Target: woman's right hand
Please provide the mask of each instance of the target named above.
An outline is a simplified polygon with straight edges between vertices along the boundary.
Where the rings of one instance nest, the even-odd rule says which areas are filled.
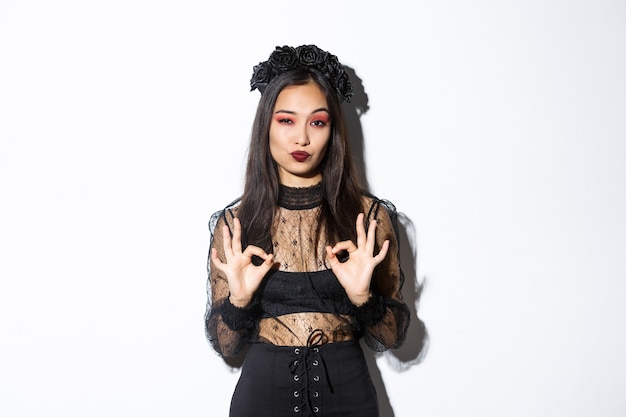
[[[268,254],[262,249],[256,246],[249,245],[242,252],[241,235],[241,226],[238,218],[234,218],[234,228],[232,240],[228,226],[224,225],[222,229],[224,251],[226,260],[223,262],[219,259],[216,248],[212,249],[211,257],[214,264],[217,269],[227,276],[230,294],[230,300],[233,305],[237,307],[245,307],[250,303],[255,293],[264,277],[274,264],[273,254]],[[257,266],[252,263],[252,257],[256,255],[265,261]]]

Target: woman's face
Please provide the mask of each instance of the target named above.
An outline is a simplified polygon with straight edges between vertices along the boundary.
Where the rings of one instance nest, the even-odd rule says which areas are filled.
[[[278,167],[279,180],[281,184],[294,187],[302,187],[314,185],[321,181],[321,174],[319,166],[324,157],[331,132],[331,122],[327,102],[320,88],[314,82],[303,85],[285,87],[278,95],[272,116],[269,133],[269,145],[271,154]]]

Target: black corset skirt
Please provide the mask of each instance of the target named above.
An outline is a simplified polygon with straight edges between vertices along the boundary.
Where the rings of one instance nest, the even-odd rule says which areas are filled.
[[[241,374],[231,401],[230,417],[378,417],[378,405],[375,389],[372,383],[363,352],[357,339],[343,342],[297,347],[279,347],[263,343],[255,343],[250,346],[243,364]]]

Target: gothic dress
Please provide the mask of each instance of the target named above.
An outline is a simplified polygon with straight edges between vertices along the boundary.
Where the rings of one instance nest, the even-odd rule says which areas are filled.
[[[366,223],[376,218],[376,252],[385,240],[391,241],[386,258],[374,271],[370,288],[373,296],[359,308],[352,304],[325,259],[325,247],[337,243],[327,241],[324,230],[316,243],[315,234],[322,197],[320,184],[311,187],[297,188],[281,186],[277,210],[272,228],[273,257],[281,265],[266,274],[250,305],[242,309],[230,304],[227,278],[209,261],[208,298],[205,319],[207,338],[217,353],[224,357],[232,356],[247,348],[240,377],[231,401],[230,417],[285,417],[289,416],[332,417],[378,417],[378,409],[376,395],[359,341],[363,340],[368,347],[377,352],[399,347],[404,341],[409,320],[409,310],[401,296],[403,277],[399,262],[396,211],[390,202],[365,193],[362,198]],[[212,247],[217,249],[220,260],[225,261],[221,229],[225,223],[232,230],[240,202],[236,201],[212,216],[210,224]]]

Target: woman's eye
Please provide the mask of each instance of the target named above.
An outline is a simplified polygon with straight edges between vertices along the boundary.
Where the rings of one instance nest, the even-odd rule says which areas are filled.
[[[280,118],[282,119],[278,119],[278,122],[282,124],[290,124],[294,122],[290,119],[286,118]]]
[[[321,127],[322,127],[326,126],[327,122],[323,120],[315,120],[310,123],[314,126]]]

